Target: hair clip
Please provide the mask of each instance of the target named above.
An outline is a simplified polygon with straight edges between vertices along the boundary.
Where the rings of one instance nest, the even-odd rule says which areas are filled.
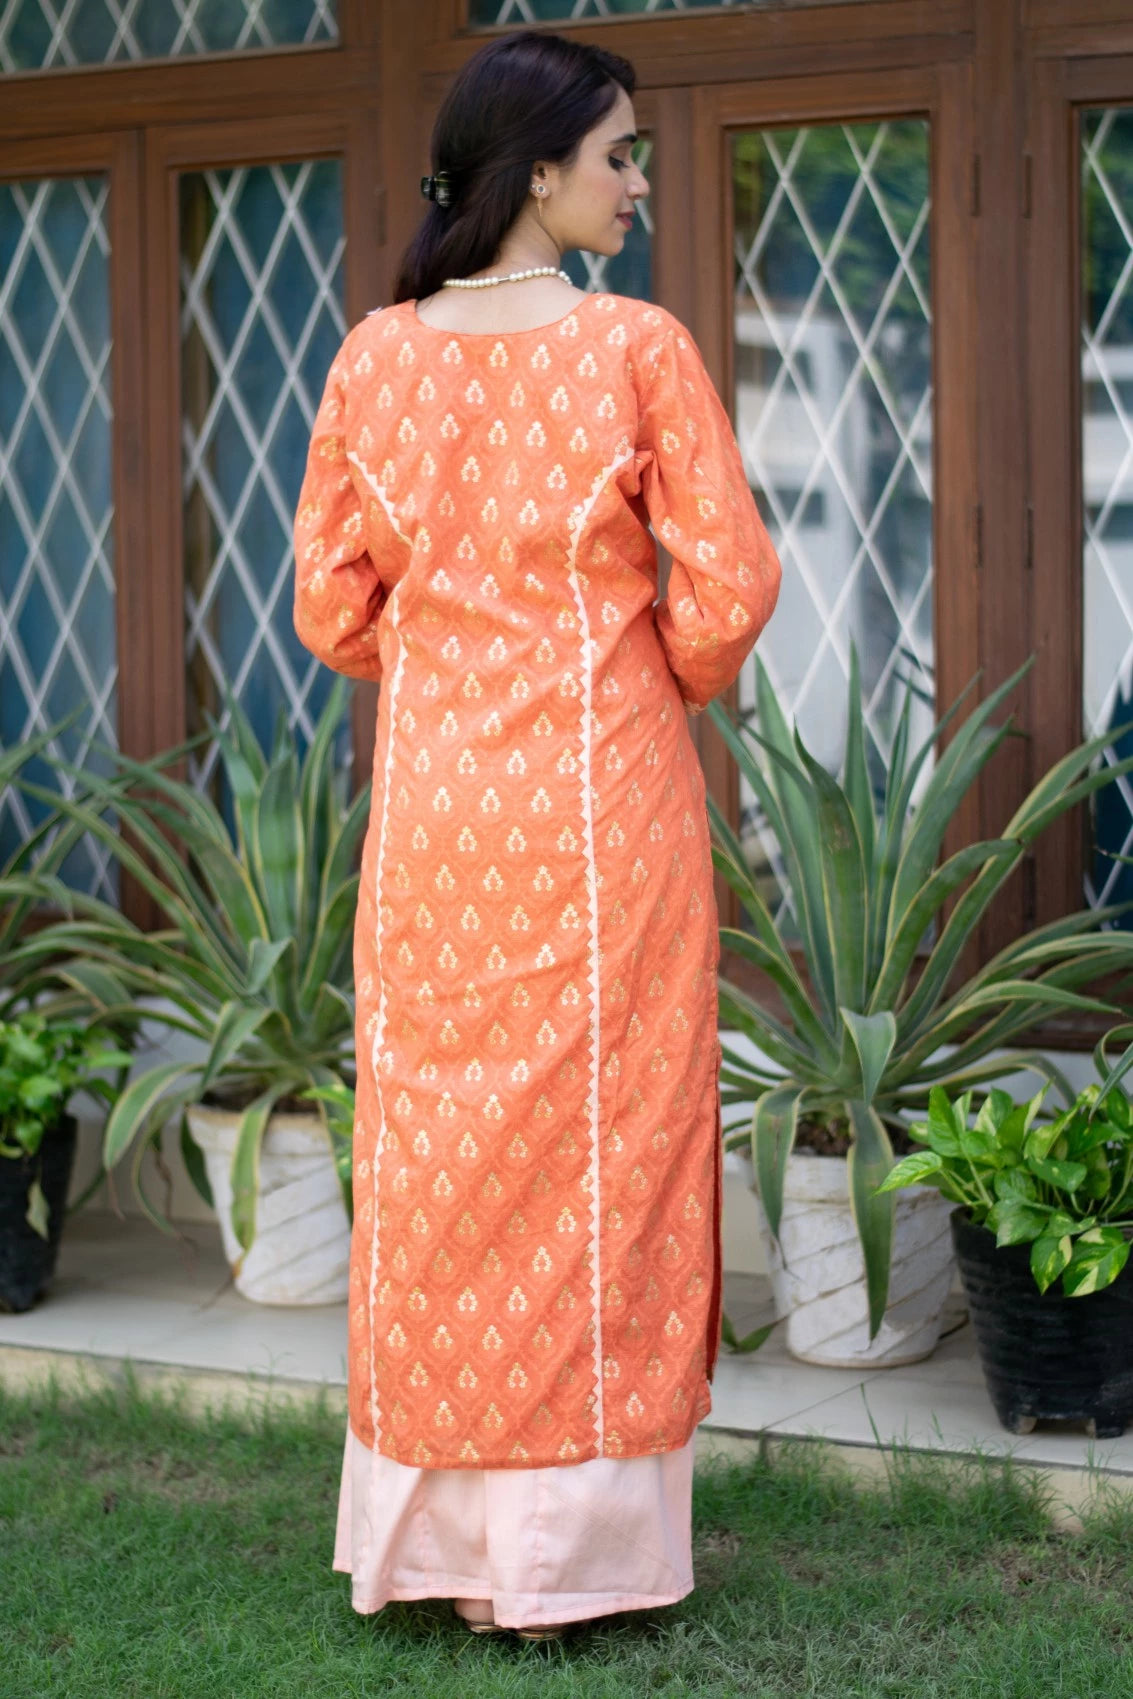
[[[421,182],[421,194],[436,202],[439,206],[446,207],[451,203],[451,180],[448,172],[442,171],[435,175],[422,177]]]

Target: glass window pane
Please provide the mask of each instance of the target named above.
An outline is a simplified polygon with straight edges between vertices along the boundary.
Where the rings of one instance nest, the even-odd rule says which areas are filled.
[[[195,55],[333,41],[338,37],[337,0],[0,0],[0,73],[76,65]]]
[[[1083,636],[1084,735],[1096,735],[1133,720],[1133,107],[1094,110],[1082,113],[1082,346]],[[1115,858],[1133,856],[1133,781],[1125,773],[1096,796],[1092,811],[1093,852],[1085,871],[1085,898],[1091,907],[1133,900],[1133,867]],[[1104,750],[1102,759],[1111,765],[1133,755],[1133,732],[1125,732]],[[1133,929],[1133,916],[1126,914],[1117,924]]]
[[[577,250],[565,256],[564,265],[576,287],[592,292],[608,291],[647,300],[651,299],[651,259],[653,232],[651,196],[645,196],[636,203],[636,218],[619,254],[611,257]],[[651,137],[642,134],[632,150],[634,160],[647,179],[651,179],[653,143]]]
[[[311,430],[327,372],[346,330],[342,302],[343,209],[341,161],[322,160],[184,174],[180,186],[183,479],[189,732],[205,729],[208,715],[223,719],[223,690],[231,687],[265,743],[281,708],[305,740],[334,680],[295,637],[291,611],[292,527]],[[214,748],[196,761],[195,777],[206,784],[216,767]]]
[[[116,746],[116,641],[112,530],[110,344],[108,285],[107,183],[102,177],[0,183],[0,746],[12,748],[85,706],[86,712],[55,741],[53,752],[90,771],[102,765],[89,751],[92,740]],[[83,839],[61,867],[62,876],[75,887],[115,901],[117,886],[114,866],[94,841]],[[11,787],[0,793],[0,866],[30,834],[47,810]],[[35,760],[25,775],[47,786],[55,784],[44,762]]]
[[[473,27],[581,20],[588,18],[651,15],[709,9],[724,9],[743,4],[747,10],[757,5],[769,10],[820,4],[856,4],[861,0],[469,0],[469,22]]]
[[[932,606],[932,410],[928,124],[918,119],[876,123],[741,132],[732,137],[731,164],[735,242],[735,422],[749,478],[785,568],[780,604],[757,649],[781,702],[813,753],[832,771],[839,770],[844,747],[851,639],[860,659],[868,762],[879,798],[907,679],[919,694],[911,724],[914,746],[930,732],[934,717]],[[741,830],[784,936],[796,935],[783,895],[779,855],[750,787],[741,782]],[[754,702],[754,658],[739,677],[739,707],[746,711]]]

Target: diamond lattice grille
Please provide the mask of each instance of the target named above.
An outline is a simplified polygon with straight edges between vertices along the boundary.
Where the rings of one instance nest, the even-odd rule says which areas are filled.
[[[582,20],[587,18],[619,16],[632,13],[649,14],[692,10],[737,4],[739,0],[470,0],[469,21],[475,27],[573,20]]]
[[[919,120],[877,124],[747,132],[733,136],[732,166],[735,219],[735,419],[747,471],[785,568],[780,603],[757,649],[786,712],[818,759],[836,772],[844,749],[850,642],[859,650],[870,775],[880,795],[906,677],[922,696],[911,729],[919,742],[933,724],[931,503],[932,403],[930,343],[928,127]],[[741,826],[773,912],[787,936],[795,931],[783,888],[781,858],[750,787],[741,782]],[[754,701],[753,662],[740,675],[740,709]]]
[[[1082,118],[1083,286],[1082,338],[1084,735],[1095,735],[1133,720],[1133,107],[1087,111]],[[1098,795],[1093,815],[1095,853],[1085,875],[1085,898],[1091,906],[1133,900],[1133,869],[1113,857],[1133,855],[1133,781],[1125,773]],[[1125,733],[1102,753],[1108,765],[1133,754],[1133,733]],[[1128,913],[1119,924],[1133,928]]]
[[[92,741],[116,745],[116,644],[112,544],[110,348],[108,289],[107,186],[103,179],[60,179],[0,185],[0,745],[10,748],[55,724],[78,707],[87,710],[54,744],[52,750],[78,766],[97,767]],[[117,881],[105,853],[92,839],[82,841],[61,870],[72,885],[114,901]],[[12,788],[0,794],[0,863],[30,834],[45,811]],[[52,783],[41,762],[26,768],[28,778]]]
[[[337,40],[337,0],[0,0],[0,72],[238,51]]]
[[[708,9],[727,9],[735,5],[760,6],[769,9],[817,4],[857,4],[861,0],[470,0],[469,20],[473,27],[578,20],[599,17],[619,17],[631,15],[650,15]]]
[[[294,636],[291,605],[292,526],[311,428],[327,371],[344,334],[341,266],[343,246],[340,162],[331,160],[184,175],[181,192],[183,460],[186,580],[186,645],[190,731],[202,729],[207,713],[222,719],[222,690],[231,688],[266,741],[279,708],[307,739],[333,680]],[[213,749],[197,765],[197,781],[208,782],[216,762]]]

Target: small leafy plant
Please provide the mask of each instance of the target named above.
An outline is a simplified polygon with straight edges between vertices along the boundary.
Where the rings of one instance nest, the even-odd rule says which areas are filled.
[[[1030,1267],[1041,1293],[1060,1277],[1065,1296],[1083,1296],[1112,1284],[1129,1259],[1133,1229],[1133,1106],[1117,1082],[1133,1063],[1133,1044],[1119,1063],[1101,1082],[1088,1084],[1067,1108],[1046,1121],[1038,1118],[1049,1084],[1024,1103],[1017,1103],[1009,1092],[995,1087],[985,1097],[970,1127],[971,1090],[952,1100],[940,1085],[930,1091],[928,1118],[910,1125],[910,1136],[929,1147],[899,1161],[877,1190],[883,1192],[914,1184],[931,1184],[996,1235],[997,1246],[1031,1244]]]
[[[99,1074],[107,1068],[129,1069],[130,1054],[113,1046],[99,1030],[73,1021],[52,1021],[39,1012],[26,1011],[9,1020],[0,1021],[0,1156],[18,1160],[37,1159],[44,1139],[62,1123],[73,1095],[82,1088],[112,1105],[117,1089]],[[48,1209],[37,1166],[29,1187],[26,1221],[45,1239],[48,1235]]]

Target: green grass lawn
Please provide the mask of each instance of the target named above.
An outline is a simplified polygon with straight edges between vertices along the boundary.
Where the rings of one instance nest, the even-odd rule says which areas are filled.
[[[1123,1699],[1133,1696],[1133,1505],[1115,1499],[1088,1517],[1084,1535],[1051,1529],[1043,1484],[975,1458],[958,1478],[932,1462],[891,1450],[888,1486],[857,1486],[804,1442],[766,1462],[714,1462],[698,1472],[695,1501],[696,1590],[678,1605],[649,1613],[626,1613],[547,1645],[468,1636],[444,1601],[394,1605],[367,1619],[352,1612],[348,1579],[329,1570],[343,1429],[340,1415],[283,1404],[188,1418],[168,1396],[125,1390],[0,1392],[0,1696],[11,1699],[341,1699],[490,1699],[635,1699],[639,1695],[763,1696],[779,1699]]]

